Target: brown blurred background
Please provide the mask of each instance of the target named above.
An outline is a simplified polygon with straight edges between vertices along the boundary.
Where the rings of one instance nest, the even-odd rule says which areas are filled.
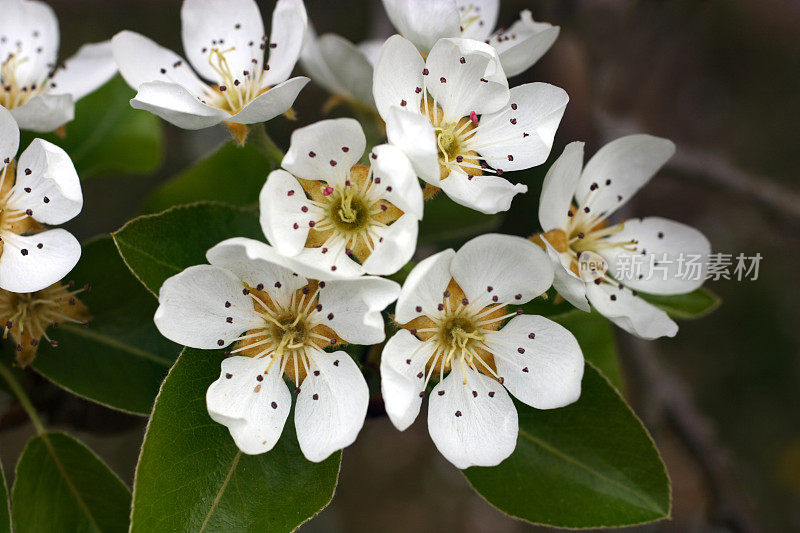
[[[725,299],[722,307],[706,319],[682,323],[678,337],[645,344],[617,331],[630,401],[655,437],[673,481],[673,520],[640,528],[644,531],[800,531],[800,330],[798,321],[800,225],[800,188],[797,157],[800,151],[800,3],[796,0],[534,0],[502,1],[500,24],[511,24],[521,9],[532,9],[534,18],[562,26],[561,36],[549,53],[530,71],[512,80],[512,84],[543,80],[565,88],[572,98],[556,140],[553,157],[571,140],[587,140],[587,155],[616,136],[639,131],[667,137],[678,143],[678,154],[629,208],[631,213],[667,216],[700,228],[709,237],[716,251],[763,255],[759,281],[718,281],[708,285]],[[472,492],[460,474],[435,452],[422,416],[410,430],[399,434],[385,418],[368,419],[358,442],[345,453],[340,483],[333,504],[302,529],[309,531],[526,531],[534,527],[505,517]],[[167,126],[165,162],[157,176],[110,178],[85,183],[85,210],[70,227],[82,238],[114,230],[138,212],[142,200],[151,189],[227,138],[224,129],[189,132]],[[82,42],[105,40],[121,29],[136,30],[180,52],[179,0],[50,0],[61,20],[62,58],[70,56]],[[130,484],[145,422],[83,401],[39,380],[35,401],[51,427],[68,429],[95,450]],[[356,41],[391,33],[379,1],[305,0],[311,19],[320,32],[336,32]],[[528,234],[535,230],[540,172],[528,173],[530,194],[516,200],[501,229],[509,233]],[[13,406],[0,427],[0,453],[8,475],[32,430]],[[296,104],[300,125],[322,118],[319,110],[327,95],[312,84],[302,92]],[[270,132],[284,148],[293,124],[281,118],[269,123]],[[267,21],[274,3],[260,1]]]

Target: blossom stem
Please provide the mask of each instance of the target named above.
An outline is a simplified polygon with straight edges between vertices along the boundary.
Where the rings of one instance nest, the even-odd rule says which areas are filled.
[[[11,371],[6,365],[0,363],[0,374],[8,384],[9,388],[18,399],[21,405],[28,415],[35,428],[38,435],[42,435],[47,432],[30,399],[16,378]]]
[[[277,167],[279,167],[284,156],[284,152],[279,148],[268,134],[264,124],[252,126],[248,139],[251,144]]]

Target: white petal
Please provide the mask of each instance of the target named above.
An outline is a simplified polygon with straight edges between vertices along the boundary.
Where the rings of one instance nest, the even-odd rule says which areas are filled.
[[[378,238],[373,251],[363,264],[363,268],[366,273],[373,275],[382,275],[387,276],[393,274],[410,261],[416,249],[418,233],[418,220],[414,215],[406,213],[387,228],[379,228],[374,231]]]
[[[389,111],[386,120],[387,137],[390,144],[400,149],[409,159],[417,175],[426,182],[438,186],[441,174],[439,166],[435,132],[428,118],[420,113],[408,111],[398,106],[393,106]]]
[[[286,171],[279,169],[270,173],[259,197],[261,227],[270,244],[277,248],[280,253],[287,256],[295,256],[301,252],[305,245],[310,229],[308,222],[314,219],[312,205],[297,179]],[[308,210],[303,213],[303,206]]]
[[[18,83],[23,86],[29,86],[44,79],[56,64],[60,39],[58,21],[52,8],[42,1],[5,0],[0,7],[2,14],[0,18],[0,34],[3,38],[0,44],[0,61],[4,61],[12,54],[21,58],[26,58],[25,62],[20,62],[15,70],[15,76]]]
[[[403,211],[412,215],[417,219],[422,219],[424,206],[422,191],[417,180],[416,174],[407,156],[397,147],[384,144],[373,148],[370,160],[374,178],[380,178],[380,183],[372,185],[381,189],[381,196]]]
[[[345,80],[338,78],[336,72],[328,62],[327,58],[324,55],[325,51],[322,47],[313,25],[309,22],[299,60],[303,69],[309,76],[315,84],[320,85],[328,91],[332,93],[346,96],[350,96],[348,89],[345,86]]]
[[[0,288],[12,292],[20,293],[33,292],[46,288],[66,276],[77,263],[81,255],[81,246],[72,234],[62,229],[53,229],[28,236],[11,235],[7,233],[0,235],[4,242],[0,264]]]
[[[546,239],[542,239],[545,243],[547,252],[552,262],[554,270],[553,288],[566,300],[574,306],[586,312],[592,311],[586,298],[586,283],[575,274],[569,268],[571,261],[566,255],[558,253],[550,244]]]
[[[545,232],[554,229],[566,229],[568,218],[567,214],[571,207],[573,198],[581,173],[583,162],[584,142],[572,142],[566,146],[562,154],[551,166],[544,179],[539,205],[539,221]]]
[[[63,66],[57,71],[52,80],[53,86],[51,92],[57,94],[70,94],[76,101],[102,86],[116,74],[117,67],[113,54],[111,40],[99,43],[86,44],[81,47],[76,54],[66,61]]]
[[[611,241],[622,243],[634,240],[638,244],[625,246],[633,249],[629,251],[622,248],[605,248],[599,251],[608,263],[610,274],[630,288],[654,294],[681,294],[690,292],[700,287],[705,279],[711,246],[707,238],[695,228],[678,222],[658,217],[649,217],[625,221],[623,231],[612,236]],[[696,263],[700,268],[690,274],[688,264],[690,260]]]
[[[80,181],[70,157],[62,148],[42,139],[35,139],[20,156],[17,169],[17,180],[13,195],[8,200],[9,205],[18,210],[24,211],[30,208],[34,219],[45,224],[58,225],[74,218],[82,210],[83,200]]]
[[[633,295],[630,290],[620,288],[607,283],[595,284],[586,284],[588,298],[593,307],[600,313],[608,318],[618,326],[632,334],[645,339],[655,339],[663,336],[672,337],[677,333],[678,327],[668,316],[664,311],[638,297]]]
[[[268,63],[270,69],[264,73],[263,83],[267,85],[273,85],[288,79],[300,55],[303,44],[303,40],[308,22],[307,14],[302,0],[278,0],[272,15],[270,41],[270,52]]]
[[[10,112],[3,107],[0,107],[0,164],[3,168],[14,159],[19,148],[20,136],[20,132],[16,122]]]
[[[545,162],[551,150],[555,133],[566,109],[569,98],[564,90],[549,84],[541,83],[530,83],[511,88],[508,106],[494,114],[481,117],[478,132],[470,141],[469,148],[478,152],[490,166],[508,171],[527,169]]]
[[[334,185],[344,182],[350,170],[360,159],[366,147],[366,139],[358,121],[350,118],[340,118],[320,121],[294,131],[291,136],[290,147],[282,162],[282,166],[294,175],[305,179],[322,180]]]
[[[583,206],[591,193],[589,205],[592,212],[597,215],[602,213],[610,214],[628,201],[666,162],[674,154],[675,146],[670,140],[642,134],[619,138],[603,146],[586,164],[576,192],[576,198]],[[591,187],[595,182],[599,189],[592,191]]]
[[[505,30],[493,36],[489,43],[497,49],[503,67],[508,77],[515,76],[525,71],[538,61],[550,48],[559,35],[560,28],[546,23],[533,21],[530,10],[525,10],[520,13],[520,19]]]
[[[188,268],[180,273],[167,279],[162,286],[159,293],[159,305],[153,320],[162,335],[177,343],[200,349],[218,349],[228,345],[240,335],[252,327],[263,326],[263,320],[252,313],[253,303],[251,299],[242,293],[244,286],[242,282],[234,273],[221,267],[206,265],[197,265]]]
[[[364,41],[358,44],[357,47],[361,53],[362,53],[373,68],[377,63],[382,49],[386,39],[369,39],[371,40]],[[371,80],[370,85],[371,87]]]
[[[181,128],[192,130],[202,129],[213,126],[231,117],[228,113],[219,109],[206,105],[200,101],[181,85],[160,81],[152,81],[141,85],[135,98],[131,100],[131,106],[135,109],[146,110]]]
[[[181,85],[194,95],[201,95],[206,89],[206,84],[201,81],[183,58],[170,50],[159,45],[150,39],[137,33],[129,31],[123,31],[112,37],[112,53],[121,74],[130,87],[137,91],[142,84],[154,81],[166,82]]]
[[[395,320],[399,323],[404,324],[421,315],[435,316],[438,314],[437,307],[442,301],[442,296],[452,277],[450,269],[455,253],[451,248],[433,255],[418,263],[409,274],[404,283],[395,308]]]
[[[471,176],[455,169],[450,171],[448,177],[436,184],[455,202],[485,214],[493,214],[509,210],[513,197],[518,194],[527,192],[527,186],[522,184],[514,184],[503,178],[491,175]]]
[[[469,241],[457,252],[450,267],[454,279],[462,289],[470,302],[482,301],[488,305],[493,302],[504,304],[508,303],[520,305],[527,302],[543,293],[551,286],[553,278],[553,267],[547,254],[529,240],[515,236],[496,234],[484,234]]]
[[[428,426],[431,437],[441,454],[458,468],[463,469],[473,466],[495,466],[511,455],[516,446],[518,431],[518,420],[516,408],[505,389],[495,380],[477,372],[464,365],[463,371],[457,367],[431,391],[428,412]],[[467,384],[463,384],[463,375],[466,375]]]
[[[462,37],[482,41],[486,40],[491,34],[496,25],[499,8],[499,0],[457,0],[461,13],[462,27],[466,21],[466,27],[463,28]]]
[[[429,52],[438,40],[445,37],[455,37],[460,35],[460,17],[455,0],[443,0],[431,2],[430,0],[383,0],[384,7],[390,20],[399,33],[412,42],[424,53]]]
[[[294,103],[299,93],[310,80],[305,77],[294,77],[271,88],[246,104],[239,112],[231,116],[227,121],[242,124],[255,124],[267,121],[286,112]]]
[[[400,291],[400,285],[388,279],[367,276],[352,280],[339,280],[326,282],[325,287],[320,290],[319,303],[323,308],[319,311],[325,319],[323,324],[331,328],[348,343],[366,345],[379,343],[385,339],[384,322],[381,312],[390,304],[396,300]]]
[[[513,318],[500,331],[487,333],[485,341],[495,359],[498,375],[503,378],[503,384],[509,392],[523,402],[538,409],[551,409],[565,406],[579,399],[584,368],[584,359],[578,342],[566,328],[541,316],[522,315]]]
[[[372,95],[373,66],[359,48],[340,36],[331,34],[325,34],[319,40],[319,45],[324,63],[335,76],[336,84],[344,90],[343,95],[352,97],[361,102],[371,106],[375,104]],[[342,94],[341,90],[332,92]]]
[[[322,280],[351,279],[357,278],[365,273],[361,265],[349,257],[346,253],[347,243],[341,238],[333,238],[325,242],[323,246],[312,248],[304,248],[298,255],[291,257],[292,264],[295,271],[304,276],[315,279]]]
[[[263,453],[272,449],[280,437],[291,408],[291,396],[280,371],[280,364],[276,361],[266,373],[272,359],[235,356],[222,360],[220,378],[210,385],[206,394],[206,403],[210,417],[215,421],[228,427],[237,447],[245,453],[251,455]]]
[[[210,51],[215,48],[227,52],[223,55],[235,77],[245,70],[260,70],[264,54],[260,46],[265,33],[260,11],[254,0],[185,0],[181,9],[182,35],[184,50],[193,67],[207,79],[222,82],[219,75],[212,67],[209,61]],[[257,65],[252,64],[251,59],[257,59]]]
[[[263,291],[267,292],[273,300],[283,305],[287,305],[293,293],[307,284],[307,280],[303,277],[295,274],[291,264],[273,248],[263,242],[247,238],[230,238],[216,245],[207,251],[206,256],[210,264],[233,272],[237,278],[251,287],[258,287],[263,284]]]
[[[23,105],[10,110],[20,129],[38,132],[50,132],[73,120],[74,116],[74,101],[71,95],[61,94],[50,94],[45,93],[35,96]]]
[[[426,65],[430,73],[427,77],[427,88],[444,112],[444,121],[452,123],[474,112],[479,115],[494,113],[509,102],[509,94],[508,83],[495,49],[485,43],[466,39],[442,39],[435,44],[427,59]]]
[[[320,462],[336,451],[352,444],[355,440],[364,422],[369,402],[369,389],[359,368],[346,352],[338,351],[333,353],[317,352],[309,357],[310,372],[302,383],[295,410],[295,422],[300,448],[307,459],[314,462]],[[314,371],[319,371],[319,376],[315,375]]]
[[[425,67],[425,63],[419,52],[412,43],[400,36],[396,35],[389,38],[384,44],[379,58],[374,70],[373,85],[373,93],[376,106],[382,118],[387,121],[388,113],[392,106],[400,106],[417,112],[423,95],[423,71]],[[406,106],[401,105],[405,100]]]
[[[411,425],[418,415],[425,390],[425,368],[434,351],[434,343],[422,343],[407,330],[401,329],[387,342],[382,352],[380,367],[381,385],[381,393],[384,400],[387,415],[398,430],[403,431]]]

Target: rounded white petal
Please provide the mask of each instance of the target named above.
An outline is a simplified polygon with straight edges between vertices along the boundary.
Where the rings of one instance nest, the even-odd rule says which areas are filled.
[[[578,400],[581,390],[581,381],[584,370],[584,358],[577,340],[566,328],[541,316],[522,315],[513,318],[500,331],[487,333],[485,342],[495,359],[498,375],[503,378],[503,384],[510,393],[524,403],[538,409],[551,409],[565,406]]]
[[[376,229],[375,233],[378,238],[373,251],[363,264],[363,269],[367,274],[388,276],[396,272],[411,260],[416,248],[418,233],[418,221],[414,215],[406,213],[388,227]]]
[[[265,51],[260,46],[265,35],[264,26],[259,8],[254,0],[184,0],[181,11],[183,47],[187,57],[195,69],[207,79],[219,82],[224,82],[209,62],[210,51],[215,48],[222,52],[234,76],[240,75],[245,69],[260,71]],[[257,64],[252,64],[252,59],[256,59]]]
[[[374,179],[379,178],[381,183],[374,183],[373,186],[381,190],[381,196],[406,213],[413,215],[416,219],[421,220],[423,215],[424,203],[421,189],[415,172],[410,161],[403,151],[394,146],[384,144],[373,148],[370,159]]]
[[[610,214],[628,201],[666,162],[674,154],[675,146],[670,140],[643,134],[638,134],[619,138],[603,146],[587,163],[577,187],[576,198],[580,204],[584,206],[591,193],[589,205],[593,214]],[[591,187],[596,183],[599,187],[592,192]]]
[[[135,98],[131,100],[131,106],[135,109],[146,110],[181,128],[192,130],[202,129],[216,125],[230,117],[229,113],[205,104],[200,101],[181,85],[160,81],[152,81],[141,85]]]
[[[334,185],[344,182],[350,170],[360,159],[366,147],[366,139],[360,124],[356,120],[349,118],[323,120],[295,130],[291,136],[290,146],[282,162],[283,167],[297,177],[315,180],[322,180]]]
[[[523,304],[540,295],[552,285],[553,277],[553,267],[547,254],[529,240],[515,236],[496,234],[484,234],[469,241],[457,252],[450,267],[453,278],[471,302],[482,301],[488,305],[493,302],[501,304]]]
[[[336,72],[328,62],[327,58],[324,55],[325,51],[322,47],[313,25],[309,22],[299,60],[302,67],[305,72],[312,80],[316,84],[321,86],[331,93],[347,96],[350,96],[349,92],[345,86],[345,80],[340,80],[337,76]]]
[[[373,66],[361,50],[350,42],[338,35],[326,34],[319,38],[319,47],[325,64],[335,76],[335,85],[344,89],[331,91],[353,98],[368,105],[374,105],[374,100],[372,94]]]
[[[423,71],[425,67],[425,62],[419,52],[412,43],[400,36],[396,35],[389,38],[384,44],[379,58],[374,70],[373,85],[373,93],[375,104],[379,113],[384,120],[388,120],[388,113],[392,106],[400,106],[419,113],[420,104],[423,94]]]
[[[438,40],[445,37],[455,37],[460,35],[460,18],[457,5],[455,0],[443,0],[431,2],[430,0],[383,0],[384,7],[390,20],[399,33],[412,42],[424,53],[429,52]]]
[[[564,90],[552,85],[538,82],[518,86],[511,89],[508,105],[496,113],[481,117],[478,132],[470,141],[469,148],[478,152],[490,166],[507,171],[522,170],[544,163],[547,159],[552,148],[554,136],[565,111],[569,98]]]
[[[69,156],[62,148],[42,139],[35,139],[21,155],[18,162],[16,187],[8,202],[9,206],[20,211],[31,210],[33,219],[46,224],[57,225],[72,219],[82,210],[83,202],[80,180]]]
[[[545,176],[539,203],[539,221],[545,232],[554,229],[566,229],[568,218],[567,214],[571,207],[578,180],[580,179],[583,163],[584,143],[575,141],[567,145],[562,154],[552,165]]]
[[[251,455],[263,453],[272,449],[279,439],[291,408],[291,396],[287,387],[282,378],[280,365],[276,362],[267,373],[271,358],[228,357],[222,361],[220,378],[210,385],[206,394],[206,403],[210,417],[215,421],[228,427],[237,447],[243,452]]]
[[[401,329],[387,342],[382,352],[380,367],[381,385],[381,393],[384,400],[387,415],[398,430],[403,431],[413,423],[419,413],[425,390],[425,372],[426,364],[433,355],[434,347],[433,343],[422,343],[407,330]]]
[[[278,0],[272,15],[268,64],[270,68],[264,74],[263,84],[272,85],[286,80],[290,75],[300,55],[308,22],[307,14],[302,0]]]
[[[11,113],[20,129],[38,132],[50,132],[73,120],[74,116],[74,101],[71,95],[65,94],[50,94],[44,93],[35,96],[21,106],[11,109]]]
[[[182,86],[194,95],[202,95],[207,85],[201,81],[183,58],[174,52],[159,45],[150,39],[137,33],[125,30],[115,35],[112,39],[112,52],[120,73],[125,80],[133,89],[138,90],[142,84],[154,81],[158,81],[177,84]]]
[[[47,76],[57,61],[60,35],[58,21],[52,8],[42,1],[5,0],[0,7],[0,34],[3,38],[0,42],[0,61],[4,61],[12,54],[27,60],[19,63],[15,71],[16,80],[22,86],[37,84]]]
[[[307,459],[314,462],[320,462],[336,451],[348,446],[354,442],[363,425],[369,402],[369,388],[359,368],[346,352],[338,351],[332,353],[316,352],[309,356],[310,372],[302,382],[295,409],[295,422],[300,448]],[[319,376],[315,375],[314,371],[319,371]]]
[[[352,279],[357,278],[365,273],[361,265],[346,254],[347,243],[341,238],[332,238],[325,242],[322,246],[311,248],[304,248],[298,255],[290,257],[294,270],[304,276],[315,279],[322,280]]]
[[[297,179],[286,171],[279,169],[270,173],[259,197],[261,227],[268,241],[282,254],[288,256],[296,256],[303,250],[310,230],[309,222],[314,220],[312,205]],[[308,211],[303,211],[304,206]]]
[[[435,132],[428,118],[420,113],[406,110],[394,105],[389,111],[386,120],[386,130],[389,143],[402,151],[408,158],[416,174],[423,180],[438,187],[441,174],[439,164]]]
[[[325,287],[320,289],[319,302],[322,308],[318,311],[325,319],[323,324],[331,328],[348,343],[366,345],[379,343],[385,339],[384,322],[381,312],[390,304],[396,300],[400,291],[400,285],[393,281],[384,278],[364,276],[353,280],[337,280],[326,282]]]
[[[426,63],[429,73],[427,77],[427,88],[443,111],[445,122],[453,123],[474,112],[479,115],[493,113],[499,110],[510,101],[508,83],[496,52],[494,48],[482,42],[465,39],[451,39],[439,39],[429,54]]]
[[[518,431],[518,418],[516,409],[506,390],[495,380],[475,371],[465,365],[462,369],[456,368],[431,391],[428,412],[428,426],[430,435],[440,453],[458,468],[463,469],[473,466],[496,466],[513,453],[516,446]],[[463,384],[465,374],[467,383]]]
[[[520,14],[520,19],[505,30],[494,35],[490,40],[490,44],[497,49],[503,67],[508,77],[515,76],[525,71],[538,61],[550,48],[558,37],[560,28],[547,23],[533,21],[530,10],[523,10]]]
[[[8,164],[14,159],[19,148],[20,138],[20,133],[19,128],[11,113],[3,107],[0,107],[0,169]]]
[[[638,297],[633,295],[630,290],[606,283],[596,284],[586,283],[587,296],[593,307],[601,314],[607,317],[618,326],[632,334],[644,339],[653,339],[665,336],[672,337],[677,333],[678,327],[669,317],[666,312]]]
[[[377,64],[385,39],[369,39],[371,40],[364,41],[358,44],[357,47],[361,53],[362,53],[373,68]],[[370,82],[370,88],[371,86],[371,80]]]
[[[162,286],[159,293],[159,305],[154,317],[155,325],[163,335],[173,341],[186,346],[202,349],[218,349],[231,343],[240,335],[252,327],[263,325],[263,321],[250,311],[254,308],[252,301],[242,293],[244,285],[238,277],[228,270],[216,266],[204,265],[197,265],[188,268],[180,273],[167,279]],[[229,323],[227,317],[232,319]]]
[[[463,29],[461,33],[461,37],[482,41],[486,40],[491,34],[496,25],[499,8],[499,0],[457,0],[461,14],[462,25]]]
[[[554,249],[546,239],[542,239],[546,246],[546,250],[552,262],[554,270],[553,288],[566,300],[574,306],[586,312],[590,312],[591,309],[586,298],[586,282],[570,270],[571,259],[564,254],[561,254]]]
[[[711,246],[707,238],[695,228],[681,223],[659,217],[648,217],[625,221],[623,230],[612,236],[611,241],[621,243],[636,241],[635,245],[626,245],[627,250],[620,247],[603,249],[598,252],[608,261],[609,274],[630,288],[654,294],[681,294],[690,292],[700,287],[705,279]],[[696,272],[691,272],[690,261],[698,265]]]
[[[451,248],[433,255],[419,262],[412,270],[407,277],[400,292],[395,309],[395,320],[400,324],[406,323],[422,315],[434,316],[438,314],[437,307],[442,301],[442,295],[452,278],[450,267],[456,253]]]
[[[299,93],[310,80],[305,77],[295,77],[276,85],[247,103],[240,111],[230,117],[225,121],[242,124],[255,124],[267,121],[286,112],[293,104]]]
[[[514,197],[518,194],[527,192],[527,186],[522,184],[514,184],[503,178],[491,175],[471,176],[455,169],[450,171],[448,177],[436,184],[455,202],[485,214],[494,214],[508,210]]]
[[[113,54],[111,40],[99,43],[85,44],[80,48],[76,54],[67,60],[62,67],[58,69],[52,80],[53,85],[51,92],[55,94],[69,94],[76,101],[102,86],[116,74],[117,67]]]
[[[11,292],[22,293],[39,291],[59,281],[71,271],[77,263],[81,255],[81,245],[72,234],[62,229],[53,229],[28,236],[11,235],[6,233],[0,235],[4,242],[0,263],[0,288]]]
[[[307,284],[307,280],[302,275],[296,275],[291,263],[270,246],[260,241],[247,238],[230,238],[216,245],[207,251],[206,256],[211,265],[231,271],[241,281],[253,288],[263,284],[263,291],[267,292],[273,300],[283,305],[287,305],[293,293]]]

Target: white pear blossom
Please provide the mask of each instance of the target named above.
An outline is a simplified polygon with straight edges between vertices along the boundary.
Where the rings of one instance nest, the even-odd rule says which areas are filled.
[[[411,41],[424,53],[428,53],[440,38],[463,37],[486,42],[495,48],[507,76],[511,77],[526,71],[546,53],[558,37],[559,27],[547,23],[534,21],[529,10],[522,10],[519,19],[506,29],[502,28],[494,32],[499,10],[499,0],[383,0],[383,4],[390,19],[399,33]]]
[[[554,286],[561,296],[580,309],[590,311],[589,304],[620,327],[637,336],[648,339],[675,335],[678,328],[665,312],[639,297],[637,291],[663,295],[688,293],[702,285],[710,243],[699,231],[686,225],[659,217],[633,219],[614,224],[606,220],[636,193],[674,153],[674,144],[666,139],[641,134],[619,138],[604,146],[583,166],[583,142],[570,143],[546,174],[540,199],[539,219],[544,232],[541,237],[555,266]],[[681,263],[689,260],[690,256],[696,256],[701,269],[691,276],[681,272]]]
[[[421,261],[408,276],[397,301],[395,320],[403,328],[389,340],[383,351],[380,369],[383,395],[388,415],[395,426],[402,432],[416,419],[430,379],[439,380],[431,392],[428,409],[428,426],[431,437],[441,453],[458,468],[497,465],[515,450],[518,431],[518,416],[508,392],[524,403],[539,409],[551,409],[567,405],[579,399],[584,365],[583,355],[574,336],[563,327],[541,316],[525,315],[510,310],[507,306],[524,304],[547,290],[553,280],[553,269],[545,253],[523,238],[488,233],[471,240],[458,251],[447,250]]]
[[[356,363],[343,351],[325,352],[341,343],[376,344],[385,338],[382,310],[396,299],[400,288],[396,283],[381,278],[365,277],[354,280],[325,281],[308,279],[296,273],[290,263],[267,244],[249,239],[233,238],[218,244],[206,253],[210,264],[190,267],[165,281],[160,292],[155,324],[164,336],[181,344],[200,349],[220,349],[236,343],[225,352],[229,357],[222,361],[220,378],[210,385],[206,395],[208,411],[212,419],[228,427],[237,446],[246,454],[259,454],[271,450],[280,436],[291,407],[292,398],[283,376],[293,383],[296,395],[295,422],[300,448],[309,460],[318,462],[354,441],[363,424],[369,400],[368,387]]]
[[[57,129],[74,118],[75,101],[92,92],[109,80],[117,72],[109,42],[83,45],[62,67],[56,68],[60,41],[58,21],[52,9],[47,4],[34,0],[0,0],[0,106],[10,110],[20,128],[40,132],[47,132]]]
[[[139,92],[130,104],[135,108],[146,110],[184,129],[201,129],[221,123],[250,124],[265,122],[287,111],[308,81],[305,77],[289,78],[300,52],[307,23],[307,16],[302,0],[279,0],[273,13],[271,34],[267,36],[258,6],[254,0],[184,0],[181,12],[184,48],[189,64],[177,54],[134,32],[124,31],[113,37],[113,52],[121,73],[129,85]],[[264,56],[269,49],[268,61]]]
[[[530,83],[510,89],[494,48],[481,42],[467,39],[442,39],[437,42],[425,61],[412,43],[400,36],[392,36],[385,44],[375,70],[373,89],[378,111],[385,121],[389,143],[404,151],[411,161],[418,176],[432,186],[440,188],[456,202],[485,213],[495,213],[509,209],[513,196],[528,190],[524,184],[512,184],[501,176],[503,172],[526,169],[546,161],[552,146],[554,136],[568,102],[568,96],[562,89],[545,83]]]
[[[334,34],[316,35],[314,28],[309,24],[300,58],[301,65],[311,79],[336,97],[374,110],[374,99],[372,93],[373,70],[379,56],[384,40],[369,40],[356,45],[341,36]]]
[[[362,274],[388,275],[397,271],[411,259],[416,247],[419,221],[423,214],[422,192],[411,164],[402,151],[390,145],[381,145],[372,149],[368,158],[369,166],[358,163],[365,151],[366,139],[359,122],[348,118],[321,121],[293,131],[290,147],[282,162],[283,169],[271,172],[260,194],[261,224],[268,241],[282,254],[291,257],[311,269],[339,277],[356,277]]]
[[[81,254],[80,243],[65,229],[48,229],[42,224],[57,225],[66,222],[79,214],[84,204],[80,181],[71,159],[62,148],[41,139],[35,139],[15,162],[14,158],[19,147],[20,132],[9,110],[0,107],[0,207],[0,289],[17,293],[37,292],[61,280],[77,263]]]

